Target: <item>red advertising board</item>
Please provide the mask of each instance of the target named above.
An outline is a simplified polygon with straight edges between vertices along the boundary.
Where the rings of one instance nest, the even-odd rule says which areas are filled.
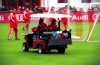
[[[0,12],[0,22],[8,22],[9,21],[8,18],[9,13],[4,12]]]
[[[9,13],[7,12],[0,12],[0,22],[2,23],[9,22]],[[22,13],[18,13],[17,12],[16,17],[19,22],[23,22],[24,21],[23,16],[23,14]]]
[[[93,12],[87,12],[89,13],[85,12],[71,12],[71,16],[73,17],[70,18],[71,22],[95,22],[93,21],[97,18],[95,16],[97,15]],[[0,12],[0,23],[10,22],[9,21],[9,13],[7,12]],[[22,13],[18,13],[17,12],[16,17],[19,22],[24,22],[23,15]],[[100,19],[97,20],[100,21]],[[100,17],[99,16],[99,18],[100,18]]]

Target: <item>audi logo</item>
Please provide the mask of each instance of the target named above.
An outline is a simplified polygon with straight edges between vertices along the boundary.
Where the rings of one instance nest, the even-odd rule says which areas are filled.
[[[23,16],[23,14],[16,14],[16,17],[18,21],[24,21]]]
[[[98,15],[99,14],[95,14],[92,16],[93,20],[96,20],[96,18]],[[100,20],[100,13],[99,16],[97,19],[98,20]]]

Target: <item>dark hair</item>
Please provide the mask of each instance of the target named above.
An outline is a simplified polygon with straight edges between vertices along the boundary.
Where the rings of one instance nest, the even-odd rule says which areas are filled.
[[[39,20],[39,25],[41,22],[42,24],[44,20],[41,18]]]
[[[53,25],[56,21],[54,18],[52,21],[52,23]]]

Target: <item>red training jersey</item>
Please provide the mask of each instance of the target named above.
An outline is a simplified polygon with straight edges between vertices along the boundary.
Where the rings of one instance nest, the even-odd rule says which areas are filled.
[[[67,9],[64,9],[61,13],[65,15],[69,14],[68,13]],[[62,21],[64,23],[68,23],[68,19],[66,18],[62,18],[61,22]]]
[[[25,10],[24,9],[23,14],[25,23],[30,22],[30,15],[29,11]]]
[[[16,19],[16,14],[14,12],[10,12],[9,18],[10,22],[10,27],[13,28],[17,28],[18,24],[17,17]]]

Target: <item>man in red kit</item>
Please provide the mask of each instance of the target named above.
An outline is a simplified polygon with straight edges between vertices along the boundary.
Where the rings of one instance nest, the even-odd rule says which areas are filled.
[[[37,33],[41,34],[45,31],[47,31],[48,27],[47,26],[44,22],[44,19],[40,18],[39,21],[38,27],[33,27],[32,30],[34,32],[39,32]]]
[[[56,20],[54,18],[51,22],[51,23],[48,27],[49,30],[57,30],[57,28],[58,28],[56,24]]]
[[[44,22],[45,21],[41,18],[40,17],[38,28],[39,32],[42,33],[42,32],[47,30],[48,27],[47,26]]]
[[[8,40],[10,40],[12,33],[15,32],[15,40],[19,40],[18,37],[18,31],[17,26],[18,28],[18,22],[16,16],[16,9],[14,9],[10,11],[9,19],[10,21],[10,31],[8,36]]]
[[[30,17],[29,8],[25,8],[27,9],[23,11],[24,21],[25,24],[22,29],[24,30],[26,28],[27,31],[28,29],[28,25],[30,21]]]
[[[65,28],[65,31],[68,27],[68,18],[62,18],[61,20]],[[68,14],[67,7],[68,6],[65,6],[63,11],[60,13],[67,15]]]
[[[44,30],[47,29],[47,25],[45,24],[43,19],[41,18],[40,17],[38,28],[39,26],[40,30]]]

